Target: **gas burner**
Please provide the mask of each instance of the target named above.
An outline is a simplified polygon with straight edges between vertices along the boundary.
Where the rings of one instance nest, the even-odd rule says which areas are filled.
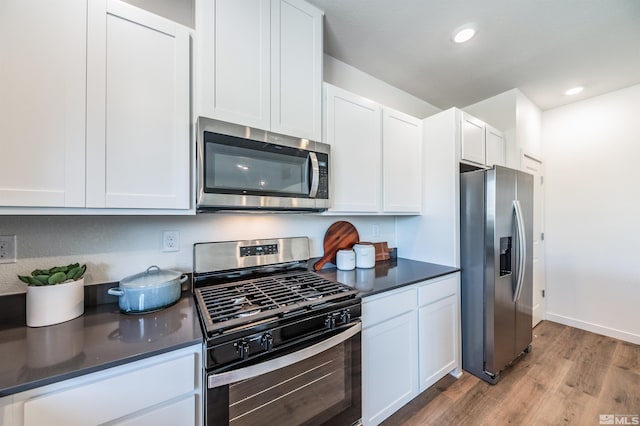
[[[250,316],[257,314],[261,311],[261,307],[257,305],[251,303],[247,298],[243,296],[232,300],[233,305],[237,306],[237,310],[233,313],[233,318],[238,318]]]
[[[196,296],[205,314],[205,321],[208,333],[213,333],[270,317],[275,318],[299,310],[317,305],[354,297],[357,291],[345,285],[328,280],[312,272],[304,271],[298,271],[275,275],[270,275],[266,277],[200,287],[195,290]]]

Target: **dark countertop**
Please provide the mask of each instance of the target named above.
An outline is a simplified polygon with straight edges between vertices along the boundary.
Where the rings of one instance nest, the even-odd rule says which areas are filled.
[[[120,314],[117,303],[109,303],[116,299],[98,300],[96,305],[87,306],[83,315],[71,321],[46,327],[32,328],[24,326],[24,295],[12,296],[5,299],[0,330],[0,397],[5,396],[124,364],[203,342],[203,337],[192,293],[184,292],[180,300],[172,306],[156,312],[139,315]],[[328,266],[317,273],[325,277],[360,289],[362,298],[456,272],[459,268],[399,258],[394,260],[378,262],[374,268],[343,271]],[[107,291],[89,286],[85,289],[100,296]],[[85,301],[89,298],[94,303],[95,296],[86,292]]]
[[[401,258],[392,260],[377,262],[374,268],[366,269],[357,268],[350,271],[343,271],[333,267],[321,269],[318,273],[330,280],[337,281],[360,290],[363,298],[369,296],[449,274],[459,271],[459,268]]]
[[[181,299],[175,304],[160,311],[138,315],[128,315],[120,313],[117,304],[111,303],[86,307],[84,315],[67,322],[46,327],[32,328],[21,325],[0,329],[0,397],[120,365],[203,342],[203,338],[192,292],[183,292]]]

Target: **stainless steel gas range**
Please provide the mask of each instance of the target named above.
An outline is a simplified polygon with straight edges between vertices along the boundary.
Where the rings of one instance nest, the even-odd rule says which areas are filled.
[[[339,283],[327,280],[315,273],[308,271],[309,243],[306,237],[205,243],[194,244],[194,292],[206,340],[204,361],[205,405],[205,420],[207,425],[314,425],[325,424],[350,426],[361,422],[361,305],[357,290]]]

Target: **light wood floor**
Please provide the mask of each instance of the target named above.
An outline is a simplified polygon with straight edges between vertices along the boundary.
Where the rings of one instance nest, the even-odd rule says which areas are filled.
[[[547,321],[543,321],[533,331],[532,351],[514,363],[512,367],[503,373],[501,381],[493,386],[466,372],[458,381],[449,375],[420,395],[384,422],[383,426],[402,425],[561,425],[599,425],[599,414],[629,414],[640,415],[640,346]]]

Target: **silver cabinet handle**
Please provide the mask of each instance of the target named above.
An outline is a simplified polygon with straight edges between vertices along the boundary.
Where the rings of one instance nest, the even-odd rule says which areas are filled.
[[[519,244],[518,251],[519,256],[518,263],[517,283],[513,298],[513,302],[516,302],[519,298],[523,287],[526,264],[526,237],[522,209],[519,200],[514,200],[513,205],[515,212],[516,224],[518,235],[518,240]]]
[[[351,338],[360,332],[362,327],[360,322],[357,322],[344,331],[327,339],[313,345],[283,356],[257,364],[243,368],[218,374],[210,374],[207,378],[207,384],[209,389],[230,384],[273,371],[282,368],[311,357],[327,350]]]
[[[314,152],[310,152],[309,157],[311,161],[312,179],[309,194],[309,198],[315,198],[317,194],[319,183],[319,165],[316,153]]]

